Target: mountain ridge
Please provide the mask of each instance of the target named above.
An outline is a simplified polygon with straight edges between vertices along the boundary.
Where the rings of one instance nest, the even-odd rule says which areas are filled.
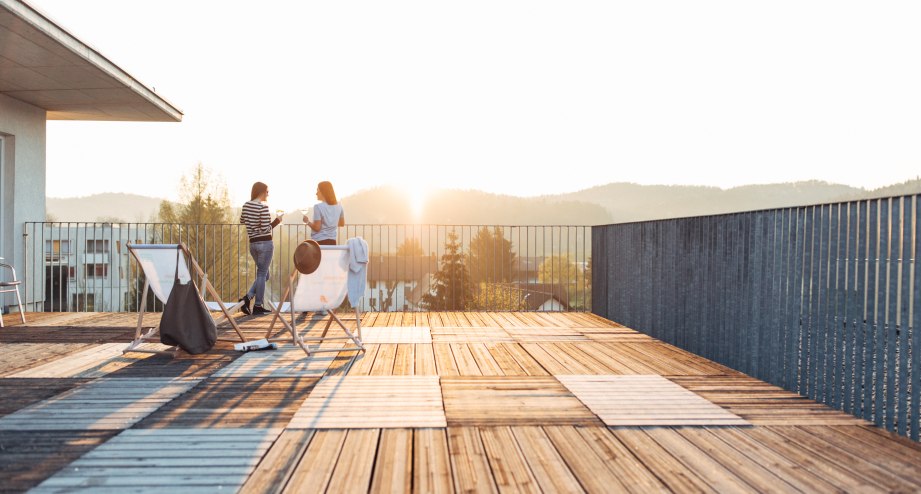
[[[921,193],[921,178],[874,189],[867,189],[819,181],[745,185],[725,189],[709,186],[663,185],[646,185],[624,182],[616,182],[562,194],[522,197],[473,190],[441,189],[430,191],[420,214],[414,213],[409,199],[401,189],[391,186],[381,186],[363,190],[342,199],[348,222],[352,224],[452,224],[481,225],[591,225],[717,214],[775,208],[839,202],[869,198]],[[104,193],[74,198],[46,198],[48,217],[55,221],[154,222],[162,199],[128,193]],[[295,221],[297,214],[291,214],[286,222]]]

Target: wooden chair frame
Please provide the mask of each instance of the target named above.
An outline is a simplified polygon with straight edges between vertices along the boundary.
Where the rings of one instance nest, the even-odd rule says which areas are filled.
[[[223,316],[219,319],[215,320],[216,326],[226,319],[237,334],[241,342],[247,341],[235,320],[231,317],[231,313],[242,306],[242,302],[235,305],[228,310],[223,303],[205,273],[184,243],[174,244],[134,244],[128,243],[128,247],[143,272],[143,268],[134,250],[140,245],[145,245],[145,248],[178,249],[188,256],[190,263],[190,273],[193,278],[190,282],[194,282],[194,276],[199,276],[199,286],[208,294],[218,300],[218,304]],[[139,349],[138,347],[145,342],[159,342],[159,324],[142,335],[143,321],[146,310],[147,298],[150,286],[149,277],[145,275],[145,282],[140,301],[137,326],[134,340],[124,349],[122,353],[135,352],[161,354],[175,356],[178,351],[178,347],[173,347],[169,350],[164,351],[156,350]],[[237,341],[232,338],[218,338],[219,341]]]

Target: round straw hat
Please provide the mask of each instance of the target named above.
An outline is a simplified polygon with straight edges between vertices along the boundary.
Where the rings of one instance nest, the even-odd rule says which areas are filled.
[[[295,267],[301,274],[309,274],[315,272],[319,265],[321,258],[321,250],[319,245],[316,241],[308,239],[302,242],[296,247],[293,258]]]

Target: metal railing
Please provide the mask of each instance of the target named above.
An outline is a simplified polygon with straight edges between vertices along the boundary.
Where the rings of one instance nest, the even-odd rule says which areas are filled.
[[[866,419],[891,430],[918,440],[921,382],[921,269],[918,262],[921,195],[822,205],[594,227],[592,253],[600,268],[593,271],[593,312],[707,358]]]
[[[576,226],[412,225],[349,225],[339,229],[339,244],[353,237],[363,237],[369,244],[368,284],[361,308],[366,311],[479,310],[535,310],[572,311],[590,310],[590,227]],[[28,311],[137,311],[143,285],[142,273],[127,251],[128,243],[186,243],[225,302],[238,300],[248,289],[255,278],[255,265],[249,253],[245,226],[236,224],[188,225],[157,223],[118,223],[39,222],[25,224],[23,239],[25,256],[24,289]],[[276,301],[283,295],[288,276],[293,271],[292,256],[297,243],[309,237],[306,225],[284,224],[274,230],[275,249],[267,288],[268,298]],[[445,267],[449,258],[459,262],[461,269]],[[152,303],[148,310],[162,310],[161,303]]]

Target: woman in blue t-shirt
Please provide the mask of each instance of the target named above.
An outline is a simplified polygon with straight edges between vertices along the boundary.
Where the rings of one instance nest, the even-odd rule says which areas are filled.
[[[338,227],[345,226],[344,213],[342,207],[338,202],[332,185],[328,180],[318,183],[316,194],[317,199],[322,201],[314,206],[312,222],[305,214],[303,221],[312,229],[311,238],[322,245],[337,245]]]

